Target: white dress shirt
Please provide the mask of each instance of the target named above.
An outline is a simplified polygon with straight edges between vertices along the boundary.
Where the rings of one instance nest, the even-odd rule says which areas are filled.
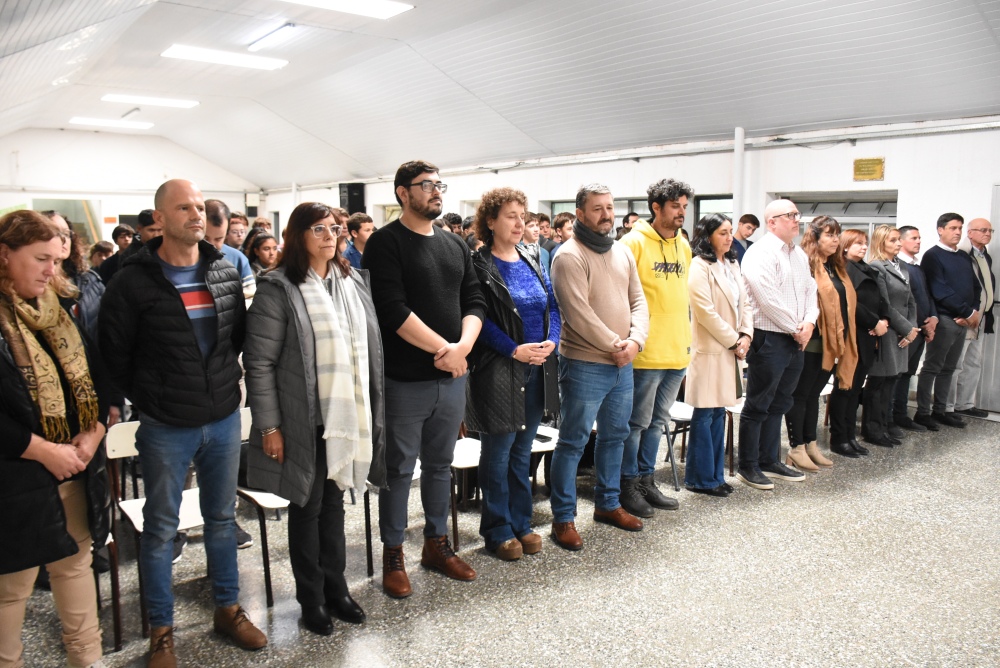
[[[796,333],[799,324],[805,322],[816,324],[819,313],[816,282],[812,276],[808,257],[802,249],[792,243],[786,244],[774,234],[768,233],[748,249],[742,262],[742,273],[753,312],[755,329],[791,334]]]

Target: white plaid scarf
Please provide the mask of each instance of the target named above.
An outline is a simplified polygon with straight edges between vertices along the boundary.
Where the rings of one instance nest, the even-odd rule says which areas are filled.
[[[343,277],[337,267],[331,265],[327,280],[321,279],[312,268],[299,288],[304,300],[315,337],[316,368],[320,405],[323,415],[327,460],[327,478],[336,482],[340,489],[364,489],[372,458],[372,430],[369,388],[369,368],[366,319],[359,295],[350,277]]]

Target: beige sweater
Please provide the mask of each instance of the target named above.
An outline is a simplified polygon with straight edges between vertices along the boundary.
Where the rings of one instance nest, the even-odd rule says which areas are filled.
[[[617,343],[626,339],[634,340],[641,349],[645,344],[649,326],[649,314],[633,256],[626,246],[617,241],[608,253],[599,254],[572,239],[561,246],[552,261],[551,275],[554,292],[559,305],[562,322],[559,352],[567,358],[606,364],[615,364],[611,354],[618,351]]]

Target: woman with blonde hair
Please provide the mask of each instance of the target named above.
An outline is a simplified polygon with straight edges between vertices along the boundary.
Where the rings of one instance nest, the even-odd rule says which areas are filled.
[[[916,322],[916,304],[909,285],[909,274],[904,263],[898,261],[897,256],[901,248],[900,234],[896,228],[881,224],[874,232],[869,252],[870,266],[876,271],[880,290],[888,305],[888,331],[881,336],[879,342],[879,352],[869,372],[864,394],[864,409],[862,425],[862,436],[867,442],[888,448],[901,444],[902,430],[897,427],[890,428],[887,415],[896,380],[908,367],[908,353],[905,349],[915,340],[919,333]]]
[[[888,302],[881,293],[876,270],[863,261],[868,250],[868,235],[863,231],[852,229],[842,232],[839,252],[846,260],[847,269],[857,296],[855,327],[857,334],[858,362],[852,385],[849,389],[835,387],[829,401],[831,451],[844,457],[855,458],[869,454],[868,450],[859,444],[856,437],[856,419],[863,385],[878,352],[879,339],[888,329]]]
[[[813,276],[817,284],[817,296],[820,314],[811,339],[805,347],[804,364],[797,386],[793,394],[794,402],[792,409],[785,415],[791,449],[786,463],[805,471],[818,471],[820,466],[831,467],[833,462],[821,454],[816,446],[819,396],[833,373],[835,377],[834,386],[849,390],[852,386],[858,359],[855,326],[856,294],[846,270],[843,255],[839,253],[841,227],[833,217],[819,216],[807,225],[800,245],[810,260]]]
[[[71,297],[78,292],[59,270],[66,239],[54,223],[34,211],[19,210],[0,217],[0,435],[0,503],[7,510],[0,515],[0,533],[9,546],[0,552],[0,666],[23,666],[21,635],[26,607],[40,567],[45,566],[62,628],[62,637],[70,667],[103,666],[95,583],[91,567],[91,546],[95,540],[103,544],[109,530],[108,485],[102,441],[108,417],[107,386],[102,366],[72,317],[60,304],[60,297]]]

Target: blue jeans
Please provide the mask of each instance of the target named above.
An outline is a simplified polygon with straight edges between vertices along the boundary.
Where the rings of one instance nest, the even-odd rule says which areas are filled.
[[[568,522],[574,520],[576,513],[576,478],[577,468],[596,419],[595,469],[596,473],[595,506],[600,510],[610,511],[619,508],[621,462],[625,436],[629,434],[628,420],[632,410],[633,373],[632,364],[619,368],[613,365],[573,360],[559,355],[559,384],[561,400],[561,415],[559,437],[553,456],[551,468],[551,504],[554,522]]]
[[[804,364],[804,355],[791,335],[763,330],[755,330],[748,359],[747,390],[739,428],[739,469],[744,470],[778,462],[780,458],[780,442],[783,417],[794,405],[793,394]]]
[[[682,382],[686,373],[686,369],[633,369],[634,383],[633,404],[629,425],[630,431],[625,441],[621,473],[622,479],[632,479],[653,474],[660,443],[666,425],[670,417],[670,410],[676,398]]]
[[[241,438],[241,416],[237,411],[227,417],[200,427],[185,428],[166,425],[141,414],[136,440],[143,476],[146,500],[143,510],[144,527],[140,550],[140,564],[150,624],[154,627],[173,626],[172,560],[174,539],[179,525],[178,514],[187,471],[193,461],[198,477],[201,511],[204,521],[204,541],[216,607],[225,607],[238,603],[239,579],[236,552],[235,502]]]
[[[690,434],[685,471],[685,485],[696,489],[713,489],[725,483],[724,473],[725,445],[724,433],[726,414],[725,408],[694,408],[690,428]]]
[[[479,468],[479,477],[483,498],[480,534],[484,537],[487,549],[496,550],[504,541],[530,534],[533,505],[530,477],[531,448],[544,408],[544,391],[542,366],[529,366],[526,371],[525,390],[525,427],[519,431],[503,434],[481,434],[481,454]]]

